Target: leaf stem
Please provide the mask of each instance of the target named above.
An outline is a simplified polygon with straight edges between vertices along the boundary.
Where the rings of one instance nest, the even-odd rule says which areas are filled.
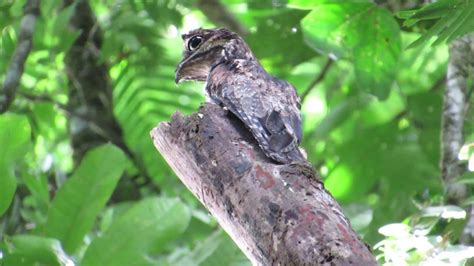
[[[323,68],[319,74],[320,75],[316,76],[314,80],[309,84],[307,88],[302,94],[300,97],[301,99],[301,103],[303,103],[307,96],[317,84],[321,82],[325,77],[330,68],[334,62],[331,58],[328,58]]]

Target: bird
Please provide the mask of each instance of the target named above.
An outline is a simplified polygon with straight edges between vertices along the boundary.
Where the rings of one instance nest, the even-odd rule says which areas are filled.
[[[290,83],[272,76],[264,69],[242,37],[235,33],[225,28],[205,29],[199,28],[182,35],[184,46],[183,58],[176,68],[176,83],[186,80],[205,81],[205,90],[208,101],[221,105],[241,120],[250,131],[265,155],[277,163],[286,164],[305,161],[305,157],[299,147],[302,138],[301,107],[300,101],[295,89]]]

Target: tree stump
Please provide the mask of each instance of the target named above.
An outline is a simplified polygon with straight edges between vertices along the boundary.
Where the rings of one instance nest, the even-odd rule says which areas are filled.
[[[174,114],[170,123],[162,122],[150,132],[155,146],[188,189],[198,198],[251,261],[256,265],[378,265],[369,249],[360,239],[342,213],[339,205],[325,188],[317,175],[310,166],[303,164],[277,164],[265,156],[250,133],[240,121],[229,112],[214,104],[208,103],[201,107],[198,113],[185,117],[179,113]]]

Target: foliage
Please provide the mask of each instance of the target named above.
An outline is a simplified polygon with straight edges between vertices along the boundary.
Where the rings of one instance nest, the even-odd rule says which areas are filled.
[[[389,224],[380,228],[379,232],[386,237],[386,238],[373,247],[381,251],[378,260],[384,262],[388,265],[402,265],[426,263],[444,263],[448,265],[461,265],[466,263],[467,259],[471,258],[474,251],[474,247],[457,244],[453,244],[447,239],[440,235],[432,234],[433,229],[441,223],[451,221],[450,234],[454,230],[460,230],[463,223],[458,220],[466,218],[466,211],[456,206],[444,206],[442,207],[428,207],[424,209],[422,213],[414,215],[406,220],[402,223]]]
[[[410,26],[423,21],[433,21],[433,25],[419,38],[408,47],[413,47],[425,43],[432,37],[437,36],[436,41],[432,44],[436,45],[445,41],[449,42],[460,36],[472,31],[474,28],[474,22],[471,17],[474,13],[474,1],[470,0],[440,0],[416,10],[410,10],[399,12],[398,14],[401,18],[405,19],[404,26]]]
[[[72,253],[77,250],[85,236],[92,228],[94,222],[98,214],[104,207],[106,202],[110,197],[124,169],[125,158],[123,153],[118,149],[111,145],[106,145],[89,152],[74,173],[62,186],[51,203],[51,205],[44,228],[45,235],[60,240],[66,251]],[[87,197],[82,197],[79,195],[87,195]]]
[[[0,126],[2,130],[0,133],[0,145],[2,149],[0,154],[2,159],[0,162],[0,184],[2,188],[2,196],[0,200],[0,214],[4,213],[11,203],[15,191],[17,186],[17,182],[14,174],[14,170],[16,162],[24,151],[27,146],[28,148],[30,130],[28,122],[24,117],[9,114],[9,115],[0,117]]]
[[[390,91],[386,89],[393,81],[401,50],[400,30],[394,18],[386,9],[378,7],[370,3],[353,3],[333,4],[329,3],[316,6],[311,13],[304,18],[301,23],[309,45],[320,51],[324,54],[338,58],[348,58],[353,62],[357,85],[362,89],[374,94],[382,100],[386,99]],[[365,32],[362,36],[360,32]]]
[[[89,0],[104,38],[99,60],[107,64],[113,89],[114,113],[123,129],[125,142],[142,164],[138,166],[113,144],[105,144],[90,150],[78,165],[74,165],[68,125],[73,115],[64,108],[69,98],[64,57],[79,33],[69,28],[67,23],[74,12],[73,7],[61,9],[61,0],[41,1],[41,11],[34,34],[34,46],[28,60],[15,101],[8,112],[0,116],[0,237],[0,265],[31,265],[35,263],[47,265],[249,265],[248,260],[174,175],[156,151],[149,138],[149,130],[159,122],[168,120],[175,111],[193,113],[204,99],[200,83],[174,84],[174,69],[181,56],[182,42],[178,34],[194,28],[215,26],[191,0],[164,1],[112,0]],[[461,206],[445,206],[439,170],[442,93],[448,58],[447,43],[474,29],[470,18],[474,10],[472,0],[438,1],[425,6],[422,1],[387,1],[415,3],[402,10],[389,9],[390,5],[378,5],[368,0],[334,1],[321,0],[247,1],[223,0],[224,4],[250,33],[245,38],[266,69],[275,76],[289,80],[301,94],[310,90],[302,105],[304,128],[303,144],[309,159],[320,171],[326,186],[341,204],[356,230],[373,246],[381,264],[419,263],[436,260],[443,261],[448,254],[464,260],[473,252],[457,243],[466,216],[446,216],[446,210],[462,211]],[[11,56],[17,44],[24,0],[0,1],[0,81],[4,80]],[[120,180],[143,174],[143,167],[160,189],[159,194],[143,187],[135,201],[117,201],[113,196]],[[468,142],[459,156],[471,169],[458,180],[471,186],[474,182],[473,132],[465,132]],[[313,88],[309,86],[324,68],[328,58],[335,61],[324,74],[324,79]],[[466,121],[466,128],[474,128],[473,121]],[[467,198],[463,204],[473,204],[473,198]],[[433,37],[435,46],[426,45]]]

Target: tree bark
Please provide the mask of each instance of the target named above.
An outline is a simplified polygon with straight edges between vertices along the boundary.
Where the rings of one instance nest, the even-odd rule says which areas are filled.
[[[441,136],[442,142],[442,148],[441,169],[442,177],[446,185],[446,197],[448,202],[460,205],[469,195],[468,186],[455,180],[467,171],[465,165],[462,165],[458,158],[459,152],[464,143],[464,135],[465,121],[472,121],[472,107],[469,106],[469,97],[471,88],[467,87],[474,76],[474,33],[470,33],[452,42],[449,49],[450,57],[447,72],[447,82],[444,94]],[[467,222],[462,235],[461,239],[463,243],[468,244],[474,243],[474,206],[470,205],[467,209]]]
[[[81,33],[67,53],[65,59],[66,69],[69,80],[69,94],[67,108],[73,115],[69,119],[69,130],[73,151],[74,162],[78,164],[87,152],[97,146],[110,142],[122,149],[134,164],[145,180],[143,184],[150,184],[155,190],[159,191],[157,186],[153,185],[150,178],[141,162],[125,142],[122,129],[114,114],[113,107],[113,101],[112,84],[110,79],[108,66],[100,60],[100,55],[103,38],[102,33],[92,9],[87,0],[63,0],[64,7],[76,4],[70,23],[71,28]],[[122,178],[113,196],[113,202],[140,198],[139,190],[142,185],[132,177],[130,178]]]
[[[93,12],[88,2],[84,0],[80,0],[76,2],[76,7],[71,19],[70,24],[73,29],[80,31],[80,35],[67,53],[65,58],[66,68],[69,80],[69,95],[67,105],[68,109],[83,116],[74,116],[70,117],[69,124],[71,139],[74,153],[74,160],[76,163],[80,161],[87,151],[99,145],[109,142],[111,142],[123,149],[127,154],[130,153],[123,140],[122,131],[113,113],[113,103],[112,88],[108,72],[108,68],[106,64],[99,61],[101,45],[102,45],[102,34]],[[62,0],[65,7],[74,3],[75,1],[71,0]]]
[[[12,103],[15,97],[15,94],[20,83],[21,77],[23,73],[25,63],[33,45],[33,36],[37,18],[40,13],[40,0],[28,0],[24,7],[24,15],[21,21],[20,32],[16,49],[13,55],[6,75],[5,80],[0,92],[0,114],[6,112]]]
[[[179,112],[174,115],[170,123],[162,123],[152,130],[151,135],[156,147],[188,189],[196,196],[243,251],[254,265],[377,265],[369,249],[352,229],[349,222],[342,213],[340,207],[323,185],[311,167],[305,164],[292,164],[286,165],[276,164],[264,155],[249,132],[239,120],[219,106],[208,103],[200,109],[198,113],[184,118]]]

